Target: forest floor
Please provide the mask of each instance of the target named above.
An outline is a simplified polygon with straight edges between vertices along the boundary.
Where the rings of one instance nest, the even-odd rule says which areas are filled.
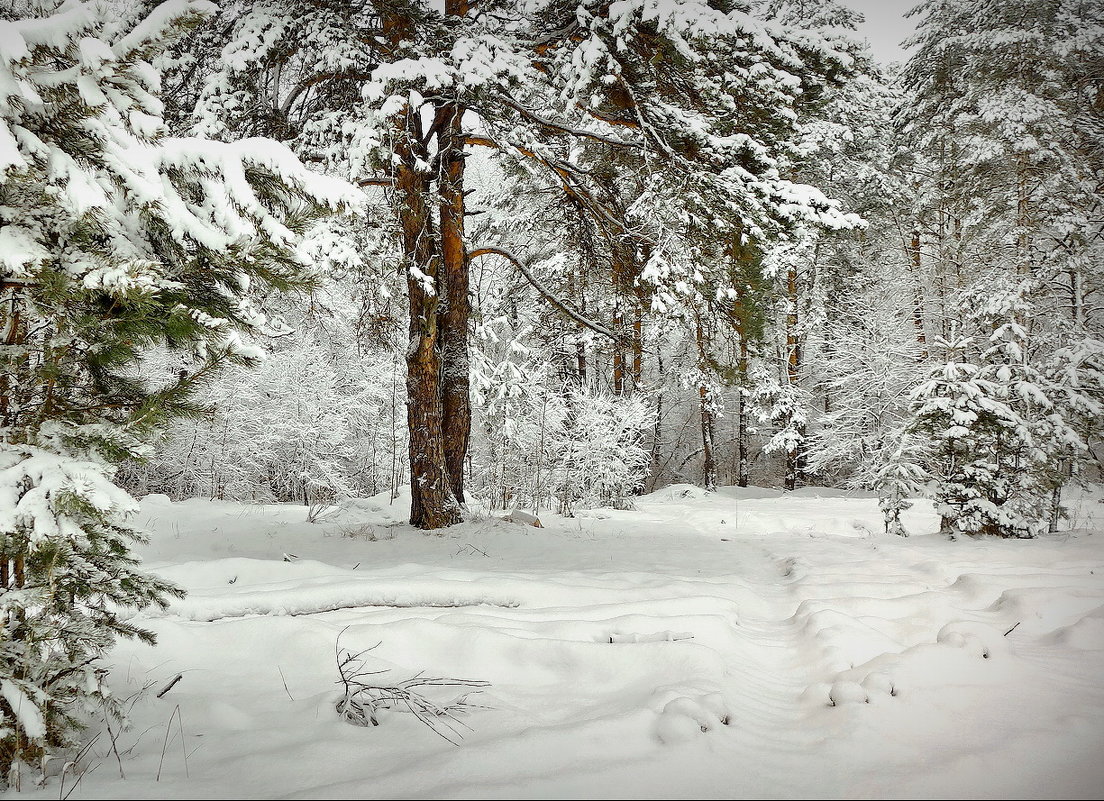
[[[567,519],[543,513],[540,530],[485,516],[430,537],[405,525],[406,499],[374,498],[345,505],[318,523],[307,523],[303,506],[257,506],[148,496],[137,522],[153,533],[142,553],[149,568],[189,589],[188,598],[134,620],[158,634],[157,647],[122,642],[112,653],[111,689],[131,706],[132,728],[100,735],[80,764],[21,797],[117,798],[974,797],[1104,797],[1104,505],[1100,491],[1078,497],[1068,532],[1031,541],[942,540],[929,504],[906,513],[910,539],[883,535],[876,499],[812,488],[785,495],[776,491],[724,489],[712,495],[682,484],[640,498],[634,511],[595,510]],[[338,651],[371,648],[365,667],[381,685],[418,675],[489,681],[454,734],[435,718],[437,734],[406,710],[382,710],[376,727],[352,726],[338,715]],[[428,693],[443,703],[461,691],[431,686]],[[179,673],[183,677],[159,699],[156,695]]]

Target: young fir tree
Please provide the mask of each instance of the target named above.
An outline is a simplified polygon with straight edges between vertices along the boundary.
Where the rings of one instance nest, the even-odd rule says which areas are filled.
[[[968,337],[945,344],[947,358],[914,393],[910,432],[928,437],[934,454],[936,505],[942,519],[941,532],[1028,538],[1053,528],[1059,510],[1051,508],[1069,474],[1062,467],[1085,460],[1088,441],[1102,418],[1104,343],[1084,338],[1077,348],[1062,348],[1050,353],[1028,328],[1034,309],[1027,299],[1033,289],[1029,283],[988,289],[984,294],[966,293],[967,320],[977,325],[976,348]]]
[[[140,570],[130,546],[142,536],[125,522],[136,503],[112,483],[117,462],[144,453],[149,435],[167,416],[188,411],[187,391],[219,364],[257,356],[239,331],[266,322],[251,300],[257,287],[287,287],[308,277],[294,253],[296,225],[326,205],[354,201],[355,188],[311,176],[291,153],[262,139],[229,144],[165,137],[158,76],[149,59],[212,11],[208,2],[168,0],[142,19],[123,24],[106,4],[72,2],[0,23],[0,381],[0,781],[8,781],[16,768],[68,743],[91,706],[118,715],[98,661],[117,636],[153,637],[127,620],[131,610],[164,603],[178,589]],[[166,386],[150,386],[136,374],[140,351],[157,343],[196,350],[199,367]]]
[[[901,428],[885,437],[893,444],[880,460],[874,473],[873,484],[879,495],[879,507],[883,514],[886,533],[906,537],[908,533],[901,520],[901,514],[913,506],[912,499],[923,494],[929,477],[923,465],[927,455],[924,449],[924,440]]]
[[[1012,497],[1011,476],[1002,474],[1000,462],[1022,442],[1009,443],[1004,435],[1007,430],[1023,434],[1022,422],[1011,408],[999,398],[999,388],[982,377],[980,365],[966,361],[972,342],[968,337],[947,341],[939,338],[936,345],[945,348],[945,360],[934,368],[932,376],[913,392],[913,431],[935,441],[936,479],[935,504],[941,518],[940,533],[952,537],[959,533],[974,534],[1019,534],[1005,515],[1004,504]],[[1002,451],[1001,443],[1011,446]]]

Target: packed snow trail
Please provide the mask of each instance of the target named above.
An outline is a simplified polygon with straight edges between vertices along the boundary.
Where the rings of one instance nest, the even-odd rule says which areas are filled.
[[[117,737],[127,781],[120,780],[106,739],[96,744],[74,798],[117,797],[662,797],[1099,796],[1104,786],[1104,686],[1104,537],[1093,534],[1095,501],[1082,505],[1081,532],[1032,542],[947,542],[937,537],[889,538],[880,534],[874,499],[727,489],[713,495],[677,486],[639,500],[636,511],[599,510],[570,521],[545,515],[545,530],[481,518],[433,538],[396,523],[404,510],[381,501],[358,504],[355,514],[315,525],[304,523],[304,508],[145,500],[142,512],[155,533],[146,557],[152,567],[190,590],[163,615],[138,619],[160,636],[156,649],[125,642],[115,650],[111,687],[120,698],[149,687],[133,706],[134,728]],[[370,650],[369,666],[397,680],[418,674],[490,681],[457,748],[440,739],[405,712],[383,712],[379,727],[355,728],[338,719],[335,650]],[[935,529],[931,511],[919,506],[906,522],[915,533]],[[153,696],[179,672],[184,678],[159,700]]]

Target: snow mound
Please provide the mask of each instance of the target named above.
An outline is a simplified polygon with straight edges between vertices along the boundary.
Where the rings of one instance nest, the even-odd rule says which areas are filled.
[[[730,726],[733,719],[732,711],[720,693],[711,693],[695,697],[680,696],[666,702],[661,709],[656,726],[656,736],[663,744],[675,744],[691,740],[703,734],[720,730],[724,727]]]

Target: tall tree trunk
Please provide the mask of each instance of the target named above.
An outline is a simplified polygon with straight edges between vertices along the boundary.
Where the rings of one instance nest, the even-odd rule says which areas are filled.
[[[638,302],[634,310],[632,337],[632,389],[635,393],[639,389],[642,378],[643,358],[643,316],[641,307]]]
[[[1048,532],[1053,534],[1057,532],[1061,516],[1061,511],[1062,485],[1058,484],[1053,488],[1048,519]]]
[[[626,339],[626,308],[629,296],[629,284],[632,273],[632,260],[634,256],[632,244],[617,239],[612,246],[611,260],[612,276],[612,283],[615,299],[613,322],[613,330],[619,339],[614,343],[612,366],[612,380],[614,393],[619,396],[626,394],[626,373],[631,367],[627,363],[625,351]]]
[[[738,363],[739,385],[739,407],[737,421],[737,457],[738,461],[737,476],[737,484],[741,487],[749,486],[750,470],[750,439],[749,430],[748,391],[749,353],[746,339],[741,335],[740,342],[740,354]]]
[[[619,340],[614,343],[614,349],[612,361],[612,385],[614,394],[620,396],[625,395],[625,365],[624,350],[620,338],[624,328],[624,317],[621,305],[622,301],[618,298],[613,320],[613,331],[618,334]]]
[[[664,390],[663,386],[664,372],[664,365],[661,350],[657,355],[656,361],[657,365],[658,385],[656,396],[656,412],[653,424],[653,436],[650,455],[652,479],[651,484],[653,490],[659,477],[663,441],[662,436],[662,420],[664,409]]]
[[[715,425],[711,394],[705,380],[705,370],[707,365],[706,336],[700,314],[696,316],[696,341],[698,352],[699,371],[700,377],[698,389],[702,441],[703,465],[703,481],[705,490],[711,492],[716,490],[717,477],[714,450]]]
[[[441,382],[443,425],[443,450],[451,489],[458,503],[464,504],[464,467],[470,440],[471,423],[469,329],[471,308],[467,249],[464,231],[464,182],[465,160],[462,138],[463,106],[452,104],[443,110],[444,117],[438,138],[442,164],[439,188],[441,248],[443,267],[442,282],[443,296],[439,314],[442,365]]]
[[[786,319],[786,378],[789,386],[794,389],[798,385],[802,363],[802,350],[800,337],[798,331],[798,280],[796,267],[792,266],[788,269],[786,286],[788,305]],[[804,452],[804,426],[798,427],[799,441],[786,451],[785,462],[784,488],[791,491],[795,490],[803,472]],[[791,410],[783,423],[788,427],[792,425],[793,416]]]
[[[709,394],[705,384],[699,386],[699,403],[703,449],[703,481],[705,490],[711,492],[716,491],[717,475],[713,444],[714,440],[714,415],[711,408]]]
[[[1031,214],[1028,181],[1029,175],[1025,156],[1021,153],[1016,160],[1016,217],[1017,237],[1017,271],[1024,276],[1032,273],[1034,268],[1029,233],[1031,229]]]
[[[414,109],[403,113],[403,126],[397,132],[396,150],[401,160],[396,172],[395,199],[407,266],[409,306],[409,342],[406,355],[407,371],[407,411],[409,439],[411,493],[411,523],[418,528],[433,530],[460,522],[460,510],[449,479],[443,446],[443,416],[441,394],[441,361],[438,319],[441,262],[430,208],[428,204],[429,180],[415,167],[420,154],[413,150],[421,141],[418,111]]]
[[[922,361],[926,361],[929,357],[927,346],[924,324],[924,309],[922,275],[921,231],[916,228],[912,233],[909,251],[910,261],[913,271],[915,286],[913,304],[913,322],[916,333],[916,340],[921,352],[920,357]]]
[[[396,116],[393,134],[394,173],[393,210],[400,227],[407,277],[409,312],[409,341],[406,351],[407,416],[411,497],[411,524],[419,528],[433,530],[461,522],[460,508],[450,482],[443,445],[442,369],[439,315],[443,287],[441,253],[429,197],[431,193],[431,178],[418,169],[418,165],[429,161],[419,108],[408,107]],[[391,53],[413,36],[411,18],[402,7],[389,5],[380,12],[383,36],[379,43]]]

